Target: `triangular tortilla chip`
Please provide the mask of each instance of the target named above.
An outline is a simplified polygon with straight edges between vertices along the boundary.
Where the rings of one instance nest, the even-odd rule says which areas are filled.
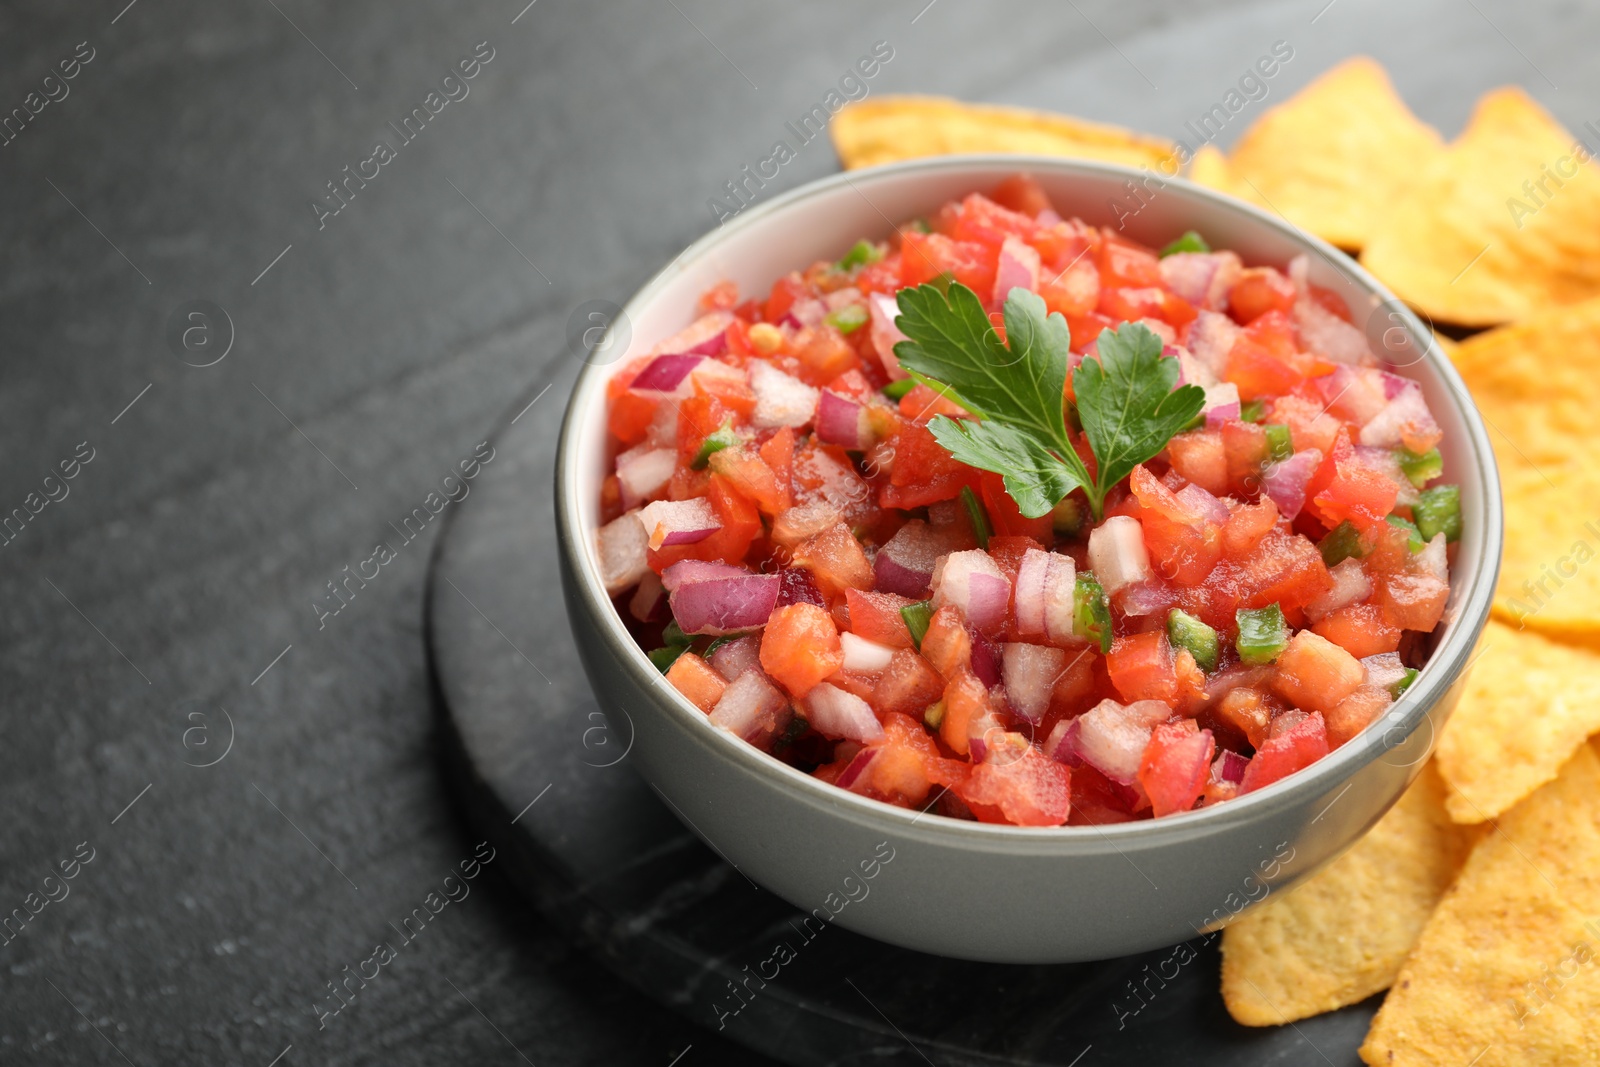
[[[1558,777],[1514,809],[1474,849],[1450,893],[1441,902],[1379,1012],[1359,1053],[1373,1067],[1432,1065],[1439,1067],[1572,1067],[1600,1064],[1600,1043],[1593,1038],[1593,1021],[1600,1013],[1600,761],[1588,745],[1582,746]]]
[[[1464,691],[1439,739],[1435,761],[1450,789],[1446,808],[1457,823],[1476,823],[1495,818],[1557,776],[1562,766],[1587,738],[1600,730],[1600,654],[1581,646],[1565,644],[1491,620],[1481,639]]]
[[[1250,1026],[1278,1025],[1357,1003],[1389,986],[1469,852],[1476,833],[1452,823],[1444,810],[1445,786],[1430,763],[1392,809],[1349,851],[1311,879],[1227,927],[1222,940],[1222,994],[1233,1019]]]
[[[1395,197],[1361,256],[1364,265],[1399,296],[1436,319],[1463,325],[1493,325],[1600,295],[1600,170],[1588,163],[1590,152],[1519,88],[1502,88],[1481,98],[1465,131],[1433,165],[1416,171],[1404,194]]]
[[[885,96],[850,105],[836,114],[829,127],[836,150],[846,170],[926,156],[971,153],[1038,154],[1104,160],[1136,167],[1147,166],[1168,177],[1178,172],[1173,143],[1163,138],[1067,116],[1012,107],[969,104],[950,99],[930,96]]]
[[[1359,249],[1370,240],[1388,205],[1427,163],[1443,153],[1443,142],[1438,132],[1415,117],[1396,93],[1383,67],[1370,57],[1354,57],[1325,72],[1289,100],[1265,113],[1243,136],[1231,153],[1230,168],[1237,182],[1297,226],[1344,248]]]
[[[1600,434],[1600,298],[1543,313],[1516,325],[1482,333],[1461,342],[1453,357],[1485,420],[1500,470],[1505,508],[1506,540],[1496,598],[1496,613],[1542,631],[1591,639],[1600,638],[1600,567],[1593,564],[1600,551],[1600,519],[1586,506],[1600,499],[1600,464],[1595,463]]]

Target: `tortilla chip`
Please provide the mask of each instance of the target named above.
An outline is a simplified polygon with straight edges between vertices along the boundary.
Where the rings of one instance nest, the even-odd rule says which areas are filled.
[[[1362,264],[1399,295],[1435,319],[1465,325],[1493,325],[1600,295],[1600,168],[1585,165],[1590,152],[1519,88],[1504,88],[1482,97],[1464,133],[1432,165],[1413,171],[1416,160],[1398,160],[1417,176],[1393,202],[1362,253]]]
[[[1389,987],[1470,850],[1476,833],[1452,823],[1444,810],[1445,786],[1430,763],[1398,802],[1355,846],[1318,875],[1225,928],[1222,943],[1222,994],[1233,1019],[1248,1026],[1279,1025],[1353,1004]]]
[[[1483,333],[1461,342],[1453,357],[1485,420],[1501,474],[1505,504],[1506,543],[1497,592],[1496,613],[1542,631],[1593,640],[1600,637],[1600,568],[1593,561],[1600,548],[1600,515],[1590,509],[1600,497],[1600,472],[1593,458],[1600,441],[1600,374],[1600,298],[1541,314],[1516,325]]]
[[[1235,179],[1295,225],[1344,248],[1359,249],[1371,239],[1388,206],[1427,164],[1444,152],[1440,133],[1416,118],[1395,91],[1383,67],[1370,57],[1354,57],[1325,72],[1289,100],[1265,113],[1237,142],[1229,162]]]
[[[1373,1023],[1360,1055],[1369,1066],[1530,1067],[1600,1064],[1600,1044],[1591,1037],[1592,1021],[1600,1011],[1600,850],[1600,761],[1588,745],[1582,746],[1556,779],[1514,809],[1474,848],[1455,885],[1440,904]]]
[[[1138,167],[1162,168],[1163,175],[1174,175],[1179,171],[1173,143],[1163,138],[1067,116],[1010,107],[969,104],[946,98],[926,96],[885,96],[850,105],[836,114],[829,128],[837,152],[846,170],[927,156],[969,153],[1006,153],[1051,155],[1102,160]]]
[[[1491,619],[1481,639],[1465,689],[1440,737],[1435,759],[1451,792],[1445,806],[1456,823],[1476,823],[1496,818],[1555,777],[1574,751],[1600,729],[1600,655],[1586,647],[1562,643]]]

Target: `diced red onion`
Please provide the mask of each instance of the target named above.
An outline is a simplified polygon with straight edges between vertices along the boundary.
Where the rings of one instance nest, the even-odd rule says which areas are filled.
[[[1379,377],[1383,387],[1385,400],[1391,400],[1408,390],[1420,388],[1416,382],[1403,376],[1387,371],[1379,371]]]
[[[1315,623],[1335,612],[1350,605],[1365,602],[1372,594],[1373,584],[1360,561],[1349,557],[1329,570],[1334,584],[1325,592],[1305,605],[1305,612],[1308,622]]]
[[[819,391],[762,360],[753,360],[749,367],[751,389],[756,395],[756,406],[752,418],[752,424],[761,429],[802,426],[813,419],[819,400]]]
[[[884,736],[883,728],[866,701],[852,693],[824,682],[813,687],[805,698],[808,722],[812,728],[825,737],[868,743]]]
[[[676,591],[679,585],[717,578],[740,577],[751,573],[746,569],[717,561],[683,560],[669,566],[662,574],[662,582],[668,593]]]
[[[596,545],[602,581],[608,593],[614,596],[640,581],[649,571],[647,559],[648,539],[637,511],[630,511],[600,528],[596,534]]]
[[[1111,594],[1126,585],[1147,580],[1152,574],[1139,520],[1130,516],[1111,516],[1091,532],[1088,547],[1088,565],[1107,593]]]
[[[1041,267],[1041,258],[1038,251],[1015,236],[1007,236],[1003,241],[999,254],[992,302],[997,305],[1003,304],[1013,288],[1021,288],[1033,293],[1038,289]]]
[[[970,762],[974,764],[986,762],[993,746],[991,741],[1003,743],[1007,731],[997,715],[991,711],[986,711],[972,718],[968,725],[968,741]]]
[[[670,354],[655,357],[634,379],[630,388],[636,391],[669,394],[674,393],[688,378],[691,371],[707,357],[695,354]]]
[[[1203,410],[1206,417],[1206,425],[1208,429],[1217,429],[1225,422],[1239,420],[1242,410],[1237,384],[1225,382],[1205,387],[1206,397]]]
[[[1212,775],[1214,780],[1237,784],[1242,781],[1249,759],[1241,754],[1225,749],[1217,757],[1213,764]]]
[[[1226,315],[1202,309],[1188,330],[1187,345],[1195,359],[1207,366],[1215,377],[1220,378],[1226,369],[1228,356],[1242,329]]]
[[[1230,251],[1208,253],[1175,253],[1162,258],[1160,264],[1163,285],[1197,308],[1215,311],[1222,307],[1227,293],[1237,280],[1242,268],[1238,255]]]
[[[698,355],[722,355],[726,350],[726,331],[735,319],[729,311],[715,311],[702,316],[683,330],[656,345],[651,351],[651,355],[685,354]]]
[[[1004,623],[1010,600],[1010,583],[1002,571],[986,553],[979,549],[948,554],[936,566],[933,603],[936,609],[950,603],[961,610],[969,624],[981,632],[989,632]]]
[[[1409,387],[1398,391],[1363,427],[1359,436],[1359,444],[1390,448],[1400,448],[1408,436],[1437,438],[1440,430],[1418,386],[1413,381]]]
[[[1071,766],[1080,766],[1082,761],[1076,756],[1067,740],[1073,729],[1073,724],[1076,720],[1064,720],[1057,722],[1047,737],[1042,750],[1047,757]]]
[[[775,725],[777,713],[788,708],[788,701],[760,671],[748,671],[728,685],[710,713],[711,724],[728,730],[743,739],[749,741],[771,731]]]
[[[907,378],[909,374],[901,368],[893,350],[896,343],[907,339],[896,323],[898,308],[896,298],[891,294],[873,293],[868,300],[871,319],[870,338],[888,377],[892,381]]]
[[[1002,646],[1002,676],[1012,712],[1031,722],[1038,723],[1049,708],[1053,686],[1065,667],[1067,652],[1054,647],[1012,642]]]
[[[1192,512],[1212,524],[1223,525],[1229,520],[1231,513],[1226,505],[1218,498],[1197,484],[1191,483],[1175,494],[1178,500]]]
[[[777,605],[780,607],[798,603],[806,603],[826,608],[827,602],[818,587],[810,571],[803,567],[784,567],[779,572],[780,581]]]
[[[802,298],[797,300],[791,305],[790,312],[803,327],[816,327],[824,321],[828,312],[827,306],[820,300],[812,298]]]
[[[1275,673],[1275,668],[1270,666],[1252,666],[1244,664],[1237,664],[1210,676],[1206,684],[1206,698],[1208,702],[1216,702],[1233,690],[1243,688],[1262,688],[1268,685]]]
[[[1015,625],[1018,633],[1024,635],[1037,635],[1045,632],[1045,587],[1051,563],[1051,554],[1038,549],[1026,549],[1018,570],[1015,589]]]
[[[920,599],[928,589],[938,558],[945,548],[944,539],[920,520],[912,520],[901,527],[878,552],[874,560],[874,590]]]
[[[1360,465],[1381,474],[1397,488],[1396,505],[1414,506],[1420,498],[1420,493],[1401,468],[1398,455],[1394,450],[1365,445],[1356,445],[1353,450],[1353,459]]]
[[[868,747],[861,750],[849,763],[836,781],[838,787],[854,791],[855,784],[880,751],[880,747]]]
[[[1385,388],[1378,372],[1371,369],[1339,366],[1332,373],[1313,380],[1328,408],[1348,415],[1353,422],[1364,423],[1369,421],[1386,405]]]
[[[1162,341],[1164,346],[1174,346],[1176,341],[1176,332],[1170,324],[1156,318],[1146,317],[1136,320],[1159,337]],[[1159,295],[1161,290],[1151,290]]]
[[[638,587],[629,603],[629,612],[636,619],[642,622],[652,621],[662,604],[665,592],[661,579],[652,572],[648,572],[641,577]]]
[[[842,669],[849,671],[867,673],[877,673],[887,668],[894,654],[894,649],[868,640],[849,631],[840,634],[840,641],[844,657]]]
[[[830,390],[823,390],[817,409],[816,424],[816,436],[825,443],[839,445],[852,450],[865,449],[872,441],[865,405]]]
[[[1409,558],[1409,566],[1414,573],[1425,574],[1448,583],[1447,547],[1444,532],[1435,535],[1420,552],[1416,553]]]
[[[1002,663],[1000,649],[986,635],[969,626],[968,630],[971,646],[970,665],[973,673],[985,687],[991,688],[1001,683],[1002,677]]]
[[[1135,782],[1141,759],[1155,725],[1167,721],[1172,715],[1172,709],[1160,701],[1140,701],[1126,706],[1108,698],[1075,719],[1066,739],[1072,754],[1113,781],[1127,785]]]
[[[1397,653],[1384,653],[1363,658],[1360,662],[1363,666],[1365,683],[1387,689],[1405,677],[1407,669]]]
[[[625,508],[634,508],[655,496],[669,483],[676,466],[676,450],[668,448],[654,449],[641,446],[618,456],[616,469],[622,501]]]
[[[1072,557],[1053,552],[1049,558],[1049,569],[1045,579],[1043,601],[1044,633],[1053,644],[1081,643],[1081,639],[1075,634],[1075,603],[1076,573],[1075,562]]]
[[[639,518],[649,535],[649,544],[652,549],[697,543],[709,537],[721,529],[721,522],[707,499],[698,497],[682,501],[659,500],[647,505],[641,510]]]
[[[1270,465],[1262,475],[1262,492],[1273,501],[1284,518],[1292,520],[1299,514],[1305,502],[1307,484],[1322,462],[1323,456],[1319,449],[1309,448],[1291,456],[1286,460]]]
[[[714,578],[682,584],[669,596],[674,618],[685,633],[718,635],[748,630],[765,624],[776,606],[780,580],[778,575],[747,574],[736,577]]]
[[[760,670],[759,650],[761,645],[759,637],[752,635],[733,639],[722,644],[710,654],[709,661],[714,669],[729,682],[735,681],[748,670]]]
[[[1180,345],[1165,345],[1163,351],[1164,355],[1171,356],[1179,360],[1180,372],[1175,385],[1194,384],[1208,390],[1218,382],[1209,365],[1194,356],[1187,347]]]
[[[1177,600],[1173,590],[1159,579],[1153,577],[1143,581],[1131,583],[1121,587],[1113,596],[1115,605],[1122,614],[1133,617],[1148,617],[1154,615],[1165,615]]]

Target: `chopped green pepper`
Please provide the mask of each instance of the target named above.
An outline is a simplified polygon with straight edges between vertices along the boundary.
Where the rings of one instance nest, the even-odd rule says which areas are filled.
[[[829,313],[825,317],[827,322],[844,334],[852,333],[868,322],[870,316],[865,304],[851,304]]]
[[[1113,636],[1107,595],[1096,577],[1091,572],[1084,571],[1077,573],[1074,593],[1074,634],[1098,645],[1102,653],[1109,653]]]
[[[1281,462],[1291,457],[1294,453],[1290,428],[1284,424],[1266,424],[1263,428],[1265,432],[1270,462]]]
[[[984,506],[969,486],[963,486],[960,492],[960,499],[972,525],[978,543],[978,547],[986,551],[992,531],[991,525]]]
[[[689,646],[685,644],[669,644],[663,647],[651,651],[646,654],[652,663],[662,674],[666,674],[676,660],[685,652],[689,650]]]
[[[1442,474],[1442,457],[1438,448],[1434,448],[1425,453],[1418,454],[1401,447],[1395,453],[1402,471],[1416,488],[1421,489],[1430,481]]]
[[[863,239],[857,241],[840,260],[837,265],[841,271],[850,271],[862,266],[877,262],[883,258],[883,251],[869,241]]]
[[[1335,527],[1320,541],[1318,546],[1326,566],[1332,567],[1348,558],[1360,558],[1365,555],[1366,550],[1362,543],[1359,530],[1347,519]]]
[[[1059,537],[1076,537],[1081,532],[1085,518],[1083,505],[1071,497],[1065,497],[1052,509],[1051,516],[1053,530]]]
[[[1394,699],[1398,699],[1415,681],[1418,676],[1418,670],[1414,668],[1405,668],[1404,674],[1390,685],[1389,690]]]
[[[675,619],[668,622],[664,627],[662,637],[664,643],[668,645],[682,644],[686,646],[692,643],[693,638],[685,633]]]
[[[932,730],[938,730],[943,720],[945,713],[945,705],[942,700],[928,706],[923,713],[923,718],[927,727]]]
[[[1189,230],[1163,248],[1160,253],[1161,258],[1177,253],[1209,253],[1212,249],[1203,237],[1193,230]]]
[[[726,448],[736,446],[741,443],[741,437],[732,429],[731,419],[724,421],[719,428],[703,440],[690,465],[693,470],[704,470],[709,464],[710,458],[713,454]]]
[[[1444,533],[1447,543],[1459,540],[1462,530],[1459,487],[1455,485],[1442,485],[1422,491],[1413,511],[1417,527],[1425,541],[1431,541],[1435,534]]]
[[[1219,647],[1217,631],[1196,617],[1174,607],[1169,614],[1167,625],[1169,640],[1176,647],[1186,649],[1190,652],[1201,669],[1209,673],[1214,670],[1217,664]]]
[[[1407,532],[1408,538],[1408,547],[1411,553],[1421,552],[1426,546],[1427,542],[1422,536],[1416,524],[1400,516],[1391,515],[1385,520],[1390,524]]]
[[[901,608],[900,613],[907,626],[916,648],[920,651],[921,643],[929,627],[933,612],[931,600],[912,603]]]
[[[1239,609],[1236,613],[1238,632],[1236,647],[1241,660],[1251,665],[1262,665],[1273,662],[1289,643],[1290,633],[1279,604],[1275,603],[1265,608],[1257,609]]]
[[[898,401],[910,392],[917,384],[916,380],[909,377],[888,383],[882,388],[881,392],[890,399]]]
[[[1264,402],[1258,399],[1254,399],[1244,402],[1241,406],[1240,420],[1245,422],[1257,423],[1264,417],[1265,409]]]

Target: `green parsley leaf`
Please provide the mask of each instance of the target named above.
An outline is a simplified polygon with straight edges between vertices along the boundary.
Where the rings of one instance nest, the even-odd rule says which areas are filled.
[[[962,486],[959,497],[972,525],[980,549],[987,550],[991,531],[990,521],[984,506],[969,486]]]
[[[1056,504],[1075,489],[1087,486],[1090,480],[1076,473],[1026,431],[996,420],[982,422],[938,416],[928,424],[937,442],[956,459],[971,466],[1001,474],[1007,491],[1025,517],[1036,518],[1051,513]]]
[[[1162,356],[1163,341],[1145,325],[1132,322],[1115,331],[1104,329],[1097,340],[1098,359],[1086,358],[1075,371],[1073,381],[1079,415],[1098,465],[1096,485],[1089,490],[1091,504],[1099,516],[1106,493],[1141,463],[1154,457],[1204,407],[1205,390],[1193,384],[1173,390],[1180,370],[1178,359]]]
[[[898,401],[906,395],[918,384],[914,378],[905,378],[891,382],[884,386],[881,392],[892,400]]]

